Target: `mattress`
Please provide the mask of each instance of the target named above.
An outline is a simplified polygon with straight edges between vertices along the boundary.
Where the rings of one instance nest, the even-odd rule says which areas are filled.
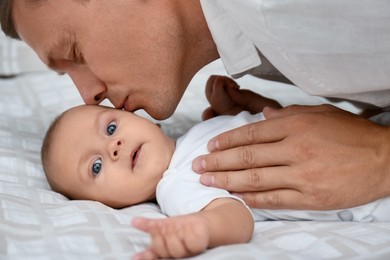
[[[135,216],[143,216],[153,218],[165,218],[156,204],[146,203],[118,210],[113,209],[94,201],[70,201],[60,194],[51,191],[43,172],[40,160],[40,148],[43,136],[50,123],[59,113],[68,108],[83,103],[71,80],[67,77],[43,70],[21,74],[17,76],[0,79],[0,259],[130,259],[135,252],[141,251],[148,246],[150,240],[148,235],[131,227],[131,219]],[[371,258],[382,259],[390,257],[390,223],[317,222],[313,221],[265,221],[255,223],[255,229],[251,243],[223,246],[211,249],[191,259],[330,259]],[[176,112],[172,118],[159,122],[166,133],[175,138],[186,132],[190,127],[201,120],[201,111],[208,106],[202,89],[209,75],[214,74],[225,74],[221,62],[215,62],[198,73],[192,81]],[[238,81],[242,86],[262,93],[269,97],[276,98],[285,106],[292,103],[305,104],[317,104],[329,101],[321,98],[308,96],[294,87],[253,78],[248,75]],[[353,112],[358,109],[348,103],[344,102],[336,104]],[[138,114],[148,117],[142,111]]]

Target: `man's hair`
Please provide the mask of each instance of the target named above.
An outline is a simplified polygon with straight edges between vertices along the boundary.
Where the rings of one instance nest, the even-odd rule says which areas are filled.
[[[17,31],[16,32],[15,23],[12,15],[13,1],[14,0],[0,0],[0,21],[1,27],[5,35],[18,40],[22,40],[21,39]],[[33,7],[35,6],[35,7],[39,6],[45,1],[43,0],[24,0]],[[88,0],[74,0],[83,4],[90,1]]]
[[[20,37],[17,32],[15,28],[15,24],[12,15],[12,10],[13,0],[0,0],[0,19],[1,27],[4,33],[8,36],[12,38],[20,40]]]

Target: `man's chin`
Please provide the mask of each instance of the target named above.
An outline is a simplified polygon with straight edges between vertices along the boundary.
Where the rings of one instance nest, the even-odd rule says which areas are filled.
[[[169,109],[168,108],[160,109],[156,108],[158,109],[143,109],[137,110],[137,112],[140,111],[144,112],[154,119],[157,120],[163,120],[167,119],[171,116],[172,116],[175,110]],[[135,112],[134,110],[133,112]]]
[[[174,110],[172,111],[152,111],[150,112],[146,111],[150,116],[157,120],[163,120],[167,119],[171,116],[173,115],[174,111]]]

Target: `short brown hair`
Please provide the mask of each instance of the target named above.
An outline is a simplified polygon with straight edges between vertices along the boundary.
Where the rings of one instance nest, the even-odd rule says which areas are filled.
[[[0,19],[1,27],[4,33],[8,36],[15,39],[19,39],[20,41],[20,37],[16,31],[14,21],[12,15],[12,10],[13,0],[0,0]]]
[[[0,0],[0,21],[1,27],[4,33],[8,36],[15,39],[21,40],[21,39],[17,31],[16,32],[15,23],[12,15],[13,1],[14,0]],[[32,6],[38,6],[44,2],[44,0],[24,0]],[[90,1],[88,0],[77,0],[77,2],[84,3]]]

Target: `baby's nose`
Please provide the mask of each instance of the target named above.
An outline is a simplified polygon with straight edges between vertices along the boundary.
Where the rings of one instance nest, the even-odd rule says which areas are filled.
[[[119,157],[119,153],[123,143],[123,141],[119,139],[116,139],[111,142],[110,143],[109,153],[110,157],[114,160],[117,160]]]

